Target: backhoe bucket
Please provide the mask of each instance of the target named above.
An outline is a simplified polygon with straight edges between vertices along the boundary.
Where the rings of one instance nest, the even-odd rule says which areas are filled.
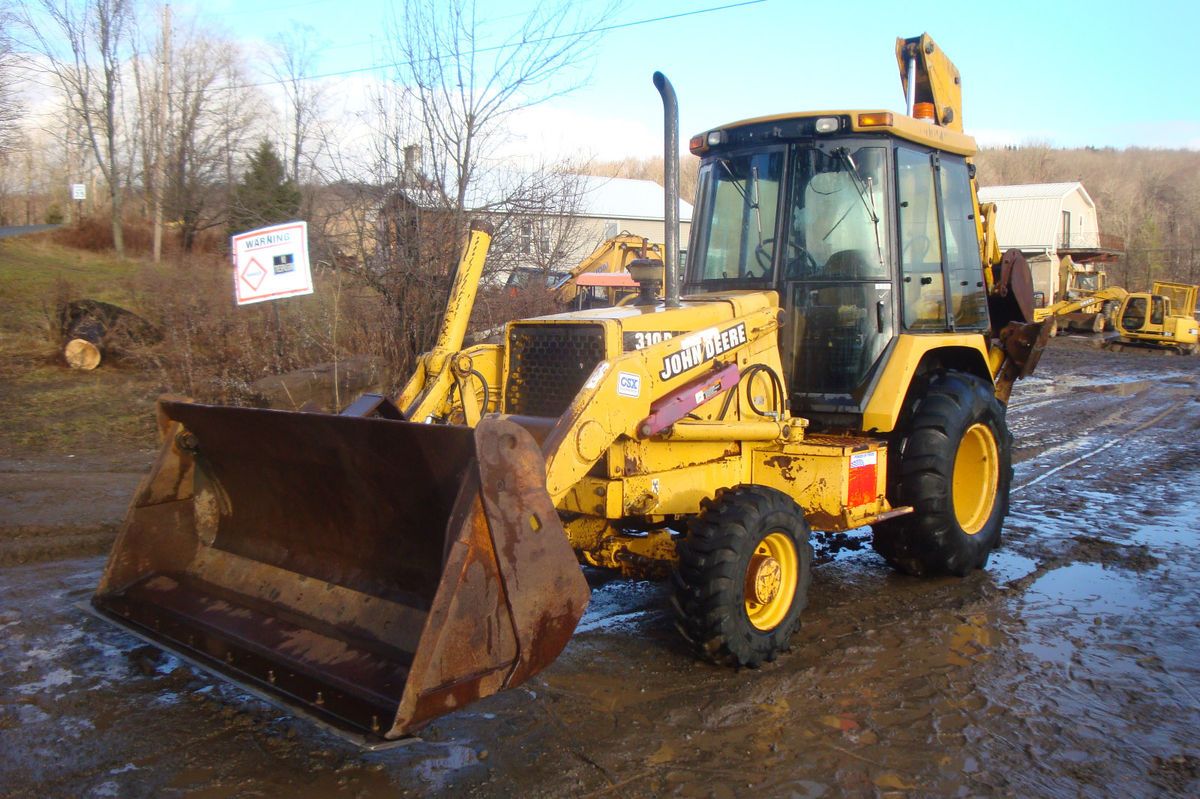
[[[405,737],[430,720],[525,680],[557,658],[585,609],[589,591],[545,487],[545,462],[528,432],[508,421],[484,418],[475,429],[380,419],[200,405],[163,400],[158,404],[166,432],[165,445],[131,505],[92,603],[101,615],[160,646],[226,676],[259,695],[296,708],[368,744]]]

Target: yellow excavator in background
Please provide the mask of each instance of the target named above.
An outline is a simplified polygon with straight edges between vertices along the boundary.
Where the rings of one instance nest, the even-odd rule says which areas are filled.
[[[1068,299],[1034,311],[1034,320],[1056,322],[1073,315],[1099,313],[1100,309],[1111,305],[1114,309],[1111,314],[1115,333],[1103,343],[1106,349],[1146,348],[1172,351],[1182,355],[1191,355],[1197,350],[1200,327],[1194,314],[1189,315],[1177,309],[1195,308],[1199,287],[1187,284],[1155,281],[1150,292],[1129,292],[1120,287],[1109,286],[1077,299]]]
[[[490,236],[485,224],[472,227],[437,342],[397,398],[366,395],[335,416],[159,401],[162,451],[131,505],[92,603],[101,615],[254,691],[374,744],[411,735],[429,721],[524,680],[555,660],[589,601],[580,562],[632,575],[669,576],[676,624],[700,658],[753,668],[786,651],[806,603],[812,556],[809,533],[872,526],[875,549],[896,569],[915,575],[964,575],[983,566],[1000,539],[1013,474],[1005,405],[1014,382],[1036,366],[1050,326],[1032,322],[1032,280],[1020,254],[997,252],[991,208],[978,204],[970,138],[963,134],[959,73],[928,35],[896,41],[907,111],[844,110],[764,116],[716,127],[690,139],[701,164],[686,276],[678,272],[678,115],[674,90],[662,74],[653,76],[665,108],[666,260],[636,259],[627,266],[640,291],[630,304],[510,322],[501,344],[462,345]]]
[[[662,244],[650,242],[648,238],[624,231],[605,240],[567,274],[552,285],[556,300],[564,307],[582,310],[589,308],[622,305],[632,301],[637,296],[638,286],[627,270],[629,264],[636,259],[653,259],[666,263]]]
[[[1103,286],[1096,290],[1083,292],[1064,299],[1045,307],[1034,309],[1033,316],[1034,320],[1039,322],[1050,320],[1060,329],[1075,319],[1088,328],[1099,332],[1104,329],[1103,325],[1090,321],[1093,317],[1105,318],[1113,315],[1110,309],[1116,309],[1129,294],[1124,288],[1113,286]]]
[[[1131,293],[1124,297],[1114,316],[1117,335],[1105,345],[1113,350],[1133,347],[1145,347],[1170,350],[1182,355],[1194,354],[1200,344],[1200,328],[1195,313],[1199,286],[1155,280],[1149,293]]]

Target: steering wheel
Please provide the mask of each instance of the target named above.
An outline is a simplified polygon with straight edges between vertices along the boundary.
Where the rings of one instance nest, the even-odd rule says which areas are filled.
[[[801,266],[800,274],[804,276],[812,275],[820,271],[820,267],[812,256],[805,248],[794,241],[789,239],[787,246],[786,274],[789,279],[797,276],[796,263]],[[772,251],[767,251],[767,245],[774,245],[775,238],[765,238],[756,248],[755,253],[756,259],[766,272],[770,270]]]
[[[766,238],[757,244],[754,251],[755,259],[762,268],[765,274],[770,271],[773,254],[773,250],[774,238]],[[766,249],[768,245],[772,245],[770,250]]]

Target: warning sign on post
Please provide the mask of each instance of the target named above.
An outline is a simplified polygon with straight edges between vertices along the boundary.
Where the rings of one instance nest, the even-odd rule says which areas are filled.
[[[307,248],[307,226],[305,222],[290,222],[235,235],[232,239],[235,272],[234,277],[236,302],[241,305],[313,293],[313,288]]]

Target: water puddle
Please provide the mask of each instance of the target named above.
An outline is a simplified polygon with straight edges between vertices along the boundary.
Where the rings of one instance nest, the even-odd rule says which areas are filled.
[[[1077,661],[1079,651],[1095,638],[1094,630],[1105,625],[1121,625],[1132,619],[1151,613],[1156,604],[1144,591],[1135,575],[1094,563],[1076,563],[1050,571],[1033,582],[1025,593],[1023,614],[1032,636],[1023,636],[1020,645],[1023,651],[1039,660],[1066,669]],[[1111,662],[1104,665],[1125,670],[1137,664]],[[1089,658],[1098,657],[1089,647]]]
[[[1001,548],[993,552],[990,556],[986,569],[988,573],[996,583],[1001,584],[1011,583],[1021,579],[1035,571],[1037,567],[1037,561],[1008,549]]]
[[[1175,512],[1153,516],[1152,521],[1138,526],[1130,536],[1132,540],[1157,550],[1174,547],[1194,547],[1200,538],[1200,500],[1175,497]]]
[[[613,632],[635,626],[646,618],[663,612],[667,606],[664,594],[664,585],[649,581],[638,581],[614,579],[601,585],[593,587],[588,607],[576,630],[576,635],[594,631]]]
[[[423,781],[436,790],[446,789],[458,770],[480,763],[481,757],[473,748],[455,744],[438,745],[435,752],[416,761],[410,767]],[[484,752],[482,758],[488,757]]]
[[[1155,384],[1148,380],[1143,380],[1131,378],[1112,382],[1077,386],[1072,390],[1083,392],[1102,393],[1120,396],[1130,396],[1150,388]]]

